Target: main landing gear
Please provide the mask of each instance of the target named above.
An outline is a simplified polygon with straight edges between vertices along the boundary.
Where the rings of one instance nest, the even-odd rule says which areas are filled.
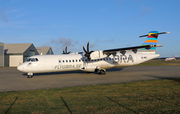
[[[107,74],[106,73],[106,70],[104,69],[99,69],[97,70],[98,74],[103,75]]]
[[[32,78],[33,77],[33,73],[27,73],[27,78]]]

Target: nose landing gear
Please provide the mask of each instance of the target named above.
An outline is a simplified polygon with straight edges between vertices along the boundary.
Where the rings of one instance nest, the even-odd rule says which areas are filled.
[[[33,73],[27,73],[27,78],[32,78],[33,77]]]

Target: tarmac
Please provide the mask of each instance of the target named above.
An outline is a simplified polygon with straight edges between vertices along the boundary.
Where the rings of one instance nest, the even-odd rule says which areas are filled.
[[[15,68],[0,68],[0,92],[25,91],[28,90],[49,89],[56,88],[63,88],[81,86],[97,85],[104,84],[110,84],[119,83],[132,82],[150,80],[165,79],[180,78],[180,66],[132,66],[134,67],[129,67],[121,69],[121,68],[107,70],[106,75],[99,75],[95,73],[88,73],[80,71],[66,72],[51,73],[47,73],[35,74],[33,78],[27,78],[27,75],[19,71]]]

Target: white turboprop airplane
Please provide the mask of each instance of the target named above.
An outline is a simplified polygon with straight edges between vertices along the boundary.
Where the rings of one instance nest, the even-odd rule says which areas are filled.
[[[165,61],[171,61],[176,60],[175,56],[172,58],[166,58]]]
[[[157,38],[159,34],[166,34],[170,32],[164,32],[158,33],[158,31],[152,31],[147,35],[139,36],[142,37],[148,36],[146,41],[140,46],[138,46],[123,48],[111,49],[107,50],[89,51],[89,41],[87,45],[87,50],[86,50],[83,45],[83,49],[85,53],[79,53],[81,52],[73,53],[67,52],[67,45],[64,52],[64,50],[63,49],[63,54],[59,55],[38,55],[32,56],[25,62],[17,67],[18,70],[27,73],[28,78],[32,77],[34,73],[43,73],[54,72],[73,71],[77,71],[79,70],[87,72],[97,72],[100,74],[105,74],[107,69],[121,67],[126,67],[136,65],[152,59],[160,56],[159,54],[155,54],[156,47],[161,47],[161,45],[157,45]]]

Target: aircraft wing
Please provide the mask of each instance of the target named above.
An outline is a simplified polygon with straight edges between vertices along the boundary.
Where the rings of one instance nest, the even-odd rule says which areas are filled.
[[[131,47],[121,48],[113,49],[103,50],[103,53],[106,54],[111,54],[119,52],[124,53],[128,50],[132,50],[135,54],[137,51],[137,49],[141,49],[146,48],[147,50],[153,47],[162,47],[162,45],[146,45],[142,46],[137,46]]]

